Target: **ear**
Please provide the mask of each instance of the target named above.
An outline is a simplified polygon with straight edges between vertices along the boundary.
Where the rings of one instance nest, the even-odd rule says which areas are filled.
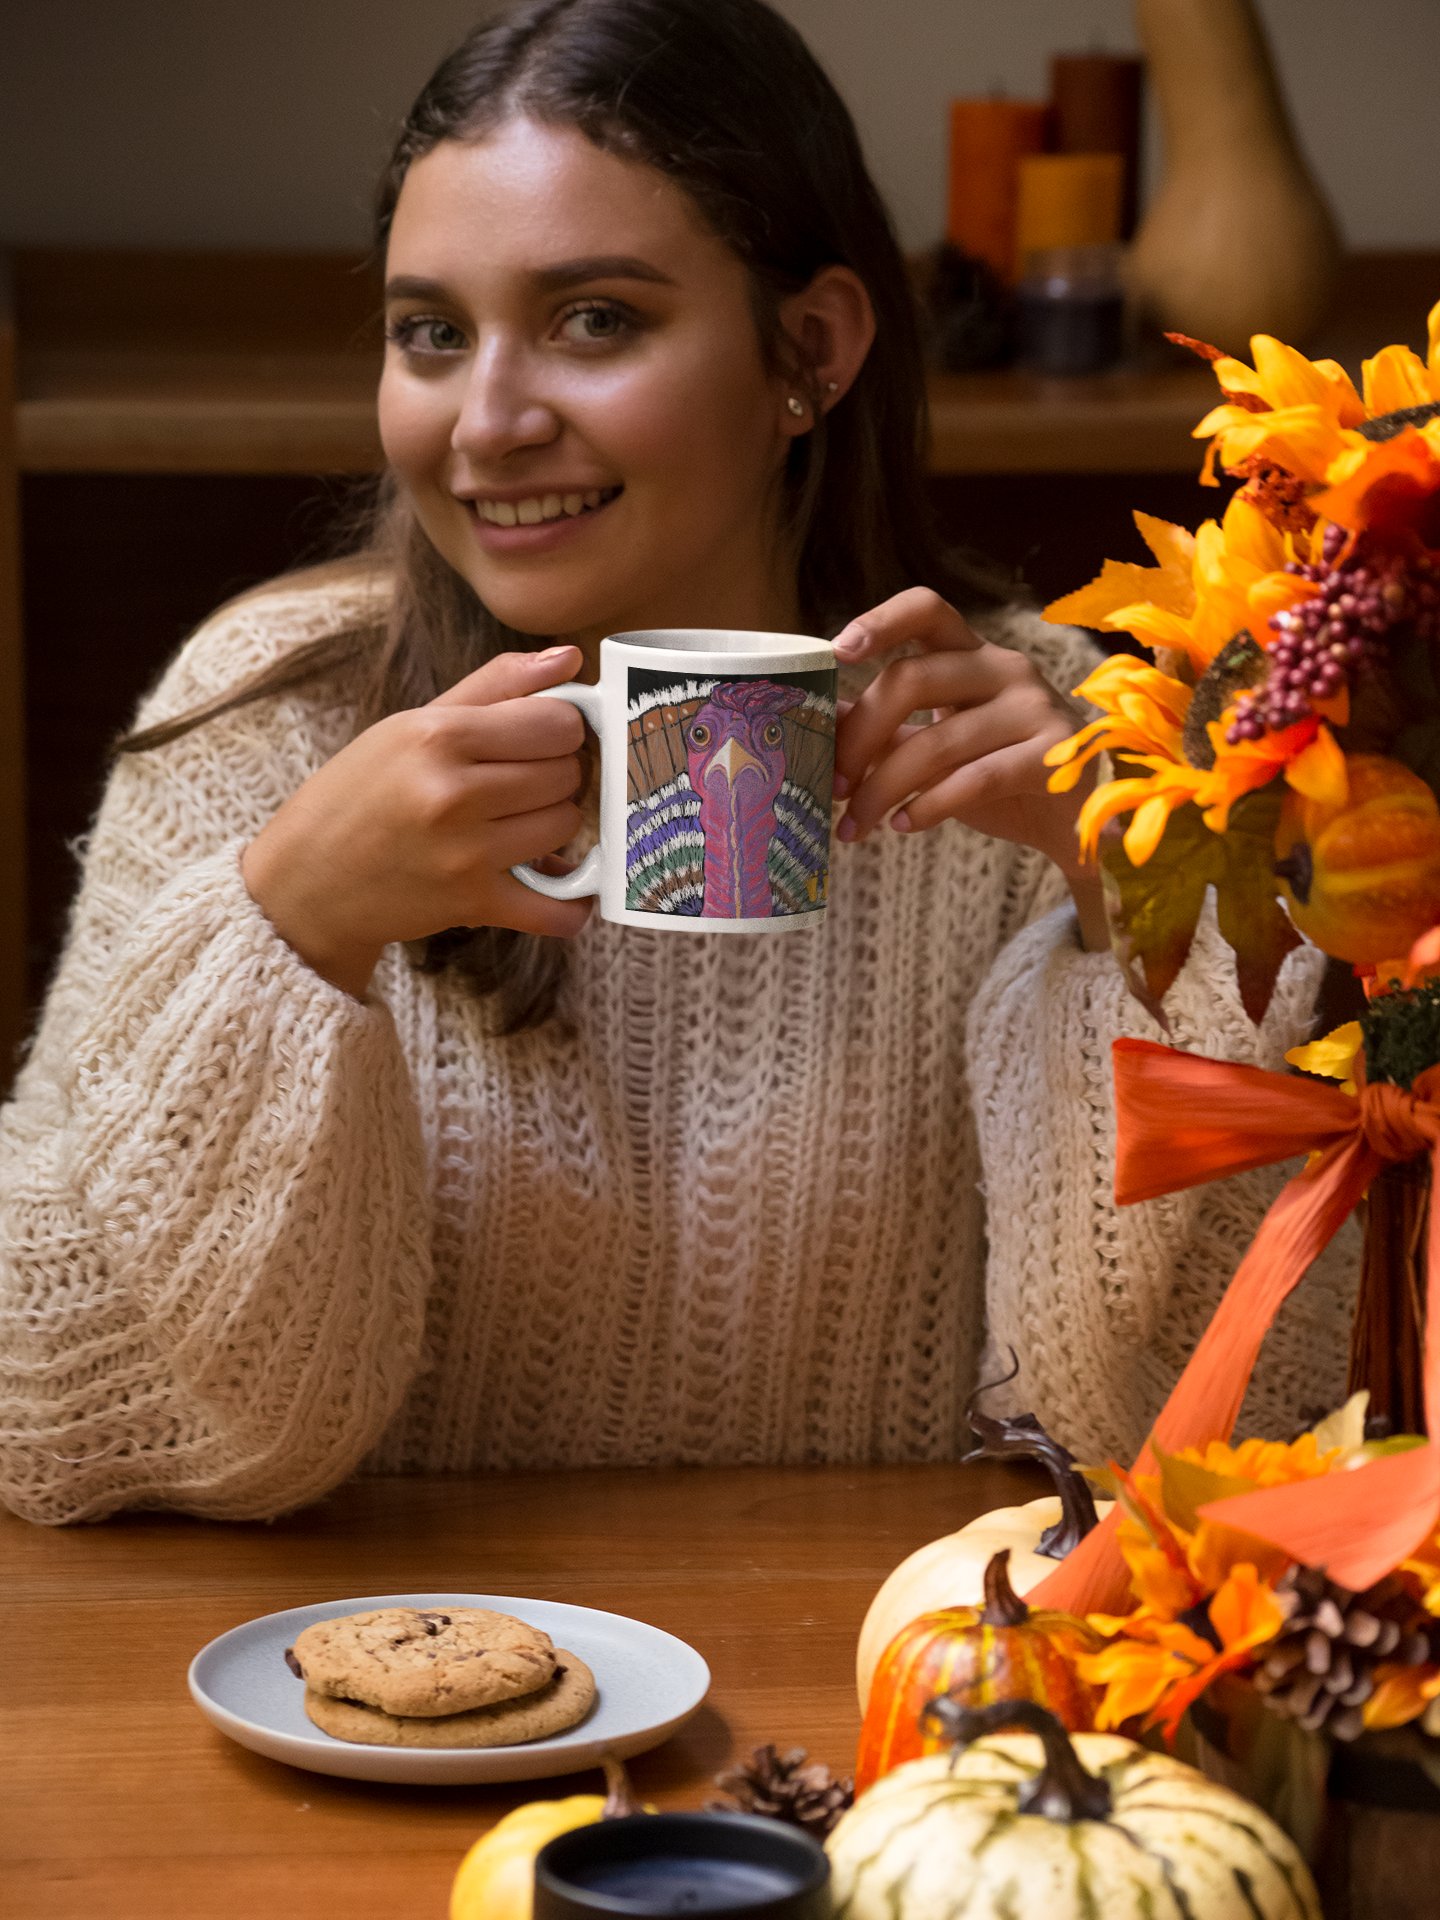
[[[820,269],[806,288],[780,303],[780,323],[793,344],[797,372],[784,391],[783,430],[793,438],[806,432],[814,425],[813,406],[825,413],[842,398],[858,374],[873,341],[877,327],[869,295],[859,276],[851,268],[836,263]],[[793,398],[802,404],[799,415],[788,402]]]

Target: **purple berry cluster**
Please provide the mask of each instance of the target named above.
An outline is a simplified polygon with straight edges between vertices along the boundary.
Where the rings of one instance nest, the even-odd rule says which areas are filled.
[[[1406,623],[1423,639],[1440,641],[1440,575],[1431,563],[1408,564],[1394,558],[1378,563],[1360,557],[1344,568],[1336,564],[1347,534],[1333,525],[1325,530],[1320,565],[1287,564],[1285,570],[1319,587],[1319,594],[1275,615],[1268,624],[1277,637],[1267,646],[1268,674],[1264,685],[1240,696],[1226,738],[1231,745],[1260,740],[1267,730],[1282,730],[1308,717],[1315,703],[1331,698],[1360,674],[1374,669],[1384,658],[1383,639],[1396,624]]]

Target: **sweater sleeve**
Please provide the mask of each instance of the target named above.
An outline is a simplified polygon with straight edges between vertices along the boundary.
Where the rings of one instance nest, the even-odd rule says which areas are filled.
[[[969,1057],[984,1176],[988,1236],[987,1311],[992,1372],[1006,1372],[1013,1347],[1021,1369],[1007,1393],[1011,1410],[1030,1409],[1084,1461],[1132,1460],[1277,1192],[1296,1164],[1261,1170],[1124,1208],[1115,1206],[1111,1042],[1122,1034],[1164,1040],[1158,1026],[1129,994],[1112,956],[1080,951],[1072,909],[1063,907],[1023,931],[1000,956],[970,1010]],[[1284,1438],[1343,1399],[1350,1323],[1358,1274],[1358,1228],[1352,1219],[1323,1253],[1283,1307],[1266,1340],[1241,1417],[1240,1431]],[[1307,945],[1288,956],[1267,1018],[1257,1031],[1238,1002],[1230,951],[1218,935],[1212,905],[1203,915],[1190,959],[1165,1001],[1176,1045],[1212,1057],[1279,1068],[1286,1049],[1308,1038],[1325,956]]]
[[[361,1004],[314,975],[280,939],[243,887],[238,854],[267,816],[342,737],[293,699],[262,702],[117,767],[90,840],[66,950],[32,1053],[0,1123],[0,1489],[13,1510],[42,1523],[98,1518],[125,1506],[172,1507],[216,1518],[265,1518],[313,1499],[346,1477],[385,1427],[417,1364],[430,1266],[420,1128],[393,1020],[378,997]],[[146,724],[235,682],[279,645],[311,637],[315,609],[281,601],[223,616],[189,645],[141,718]]]

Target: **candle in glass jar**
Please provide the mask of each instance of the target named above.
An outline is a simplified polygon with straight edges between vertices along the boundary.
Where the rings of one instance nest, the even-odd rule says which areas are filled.
[[[822,1847],[806,1833],[780,1823],[744,1814],[664,1813],[601,1821],[560,1834],[542,1849],[535,1862],[534,1920],[583,1920],[602,1915],[728,1914],[753,1920],[825,1920],[829,1913],[829,1863]]]
[[[658,1914],[701,1912],[742,1912],[795,1892],[795,1878],[774,1868],[743,1861],[687,1858],[683,1856],[656,1855],[641,1859],[600,1863],[571,1873],[572,1886],[630,1902],[638,1912]]]

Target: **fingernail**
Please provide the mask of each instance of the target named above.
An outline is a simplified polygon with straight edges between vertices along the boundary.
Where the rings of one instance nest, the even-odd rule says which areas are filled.
[[[843,798],[850,792],[851,784],[849,778],[837,771],[833,778],[832,792],[834,797]]]
[[[858,830],[854,820],[848,813],[840,822],[836,830],[837,837],[841,842],[849,843],[856,838]]]
[[[890,824],[894,831],[904,834],[912,831],[912,823],[906,811],[900,810],[892,816]]]
[[[851,622],[831,643],[837,652],[848,657],[858,655],[863,649],[867,637],[865,628],[858,622]]]
[[[536,663],[542,665],[550,665],[565,657],[572,649],[567,644],[546,649],[533,657]]]

